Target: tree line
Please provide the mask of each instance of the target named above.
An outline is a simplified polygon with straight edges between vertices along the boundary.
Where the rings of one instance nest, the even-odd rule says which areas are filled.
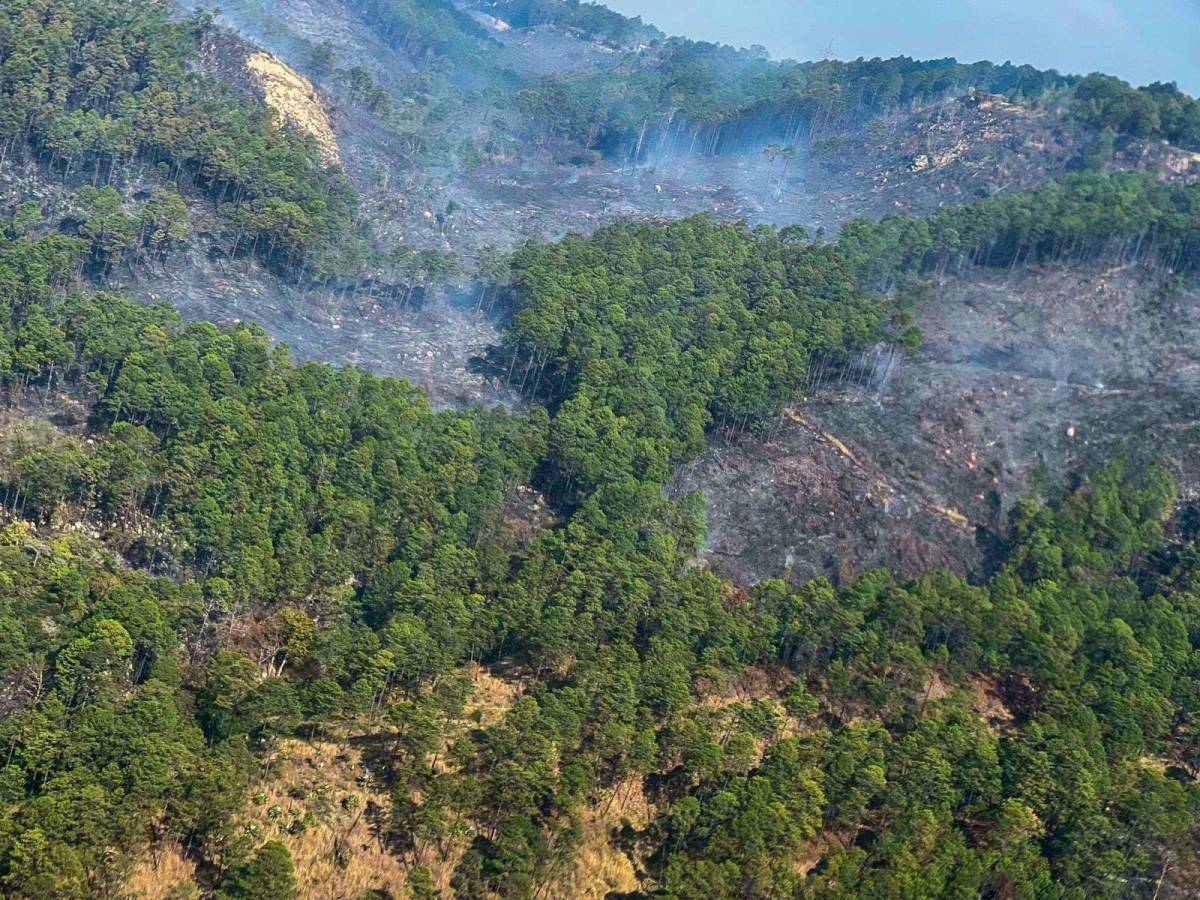
[[[629,47],[640,41],[648,42],[666,37],[654,27],[643,22],[640,16],[628,17],[609,9],[601,4],[584,0],[481,0],[476,6],[516,29],[549,25],[574,29],[593,39],[601,40],[613,47]]]
[[[14,896],[86,897],[119,893],[136,853],[171,840],[198,864],[196,889],[215,896],[293,896],[298,883],[286,850],[290,825],[264,836],[234,826],[263,760],[282,738],[370,734],[387,745],[375,769],[390,796],[379,836],[410,873],[407,894],[436,897],[431,871],[448,869],[456,897],[538,897],[571,875],[587,837],[584,819],[634,787],[657,809],[645,825],[619,824],[608,839],[633,859],[642,895],[687,898],[911,896],[1126,897],[1194,871],[1200,789],[1199,513],[1178,507],[1173,485],[1157,468],[1113,464],[1015,508],[997,570],[975,584],[941,572],[906,581],[877,571],[849,583],[733,585],[691,564],[705,533],[701,497],[665,498],[671,465],[700,449],[706,427],[768,416],[798,388],[809,347],[847,347],[905,327],[902,311],[876,294],[878,253],[889,254],[893,276],[929,268],[935,255],[890,222],[869,242],[862,225],[835,241],[695,219],[669,225],[623,225],[549,246],[527,245],[513,258],[506,345],[495,359],[531,399],[527,412],[435,411],[413,386],[353,370],[293,363],[254,326],[184,325],[171,310],[71,292],[83,242],[63,236],[0,243],[0,376],[14,423],[0,442],[0,752],[0,886]],[[471,722],[465,662],[519,670],[524,690],[499,722]],[[987,201],[957,220],[966,260],[1009,265],[1008,255],[972,252],[1012,226]],[[506,512],[517,486],[541,486],[557,519],[534,537],[517,537]],[[1097,216],[1126,177],[1090,176],[1055,188]],[[767,673],[775,688],[729,701],[730,688],[748,673]],[[1136,204],[1161,227],[1179,208]],[[1095,223],[1082,233],[1115,239],[1120,230]],[[50,422],[37,410],[76,401]],[[1067,202],[1053,190],[1031,204]]]
[[[281,124],[265,105],[231,95],[219,82],[196,73],[196,46],[212,23],[206,15],[179,22],[170,17],[171,5],[163,0],[17,0],[0,10],[0,159],[32,157],[67,182],[82,180],[94,188],[126,184],[158,165],[166,181],[202,191],[221,211],[229,229],[233,251],[254,253],[288,270],[319,269],[322,254],[352,232],[356,198],[341,170],[323,165],[313,139]]]
[[[1119,138],[1167,140],[1186,149],[1200,149],[1200,103],[1167,82],[1135,88],[1121,79],[1096,73],[1083,78],[1011,63],[961,63],[954,59],[918,60],[908,58],[771,62],[763,53],[671,37],[607,70],[558,73],[526,87],[517,96],[528,136],[547,141],[569,141],[613,155],[640,157],[650,138],[665,132],[691,138],[690,150],[703,153],[739,151],[749,144],[781,139],[798,143],[810,142],[815,135],[852,128],[882,114],[973,92],[999,95],[1015,103],[1042,107],[1092,136],[1109,129]]]
[[[1190,273],[1200,264],[1200,186],[1165,182],[1143,172],[1075,173],[1031,191],[995,196],[961,208],[943,207],[924,219],[895,213],[877,221],[858,219],[844,225],[837,242],[851,256],[853,268],[869,283],[882,286],[906,274],[945,270],[962,265],[984,265],[1009,268],[1028,263],[1105,263],[1117,266],[1134,260],[1165,271]]]

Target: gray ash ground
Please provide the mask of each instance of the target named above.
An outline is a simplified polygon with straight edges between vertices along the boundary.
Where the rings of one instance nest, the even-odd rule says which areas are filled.
[[[340,365],[354,365],[376,374],[399,377],[426,388],[435,408],[476,404],[513,406],[517,399],[510,390],[468,370],[467,362],[500,340],[495,321],[476,311],[474,294],[456,289],[433,290],[420,307],[406,310],[381,307],[362,291],[352,300],[312,290],[304,290],[271,275],[249,260],[213,262],[195,251],[172,260],[166,270],[154,270],[120,286],[126,293],[143,302],[169,302],[188,320],[203,320],[226,324],[242,321],[260,324],[274,341],[288,344],[294,358]]]
[[[1157,458],[1168,466],[1189,502],[1200,498],[1200,283],[1166,290],[1160,277],[1132,268],[1119,270],[1054,268],[1013,272],[974,271],[936,286],[918,310],[927,341],[918,356],[903,363],[881,390],[827,386],[796,407],[763,438],[717,443],[678,476],[675,490],[705,492],[711,531],[704,556],[716,570],[745,583],[785,573],[799,580],[821,574],[845,579],[877,565],[913,575],[939,565],[967,575],[985,563],[986,534],[1002,528],[1012,504],[1044,481],[1050,486],[1121,453],[1141,465]]]
[[[623,218],[673,218],[704,213],[723,219],[784,226],[798,224],[832,234],[850,218],[901,212],[924,215],[942,206],[961,205],[1001,193],[1031,189],[1066,173],[1083,145],[1056,117],[991,98],[980,102],[956,98],[879,119],[862,128],[818,140],[787,167],[766,157],[759,143],[751,143],[741,152],[716,156],[664,154],[635,165],[603,160],[587,167],[556,164],[549,150],[531,147],[521,157],[452,174],[438,181],[414,182],[405,194],[374,192],[368,202],[379,208],[408,243],[456,250],[470,258],[481,246],[510,247],[524,238],[555,239],[570,231],[586,233]],[[1167,178],[1200,178],[1200,157],[1162,145],[1133,144],[1121,151],[1120,167],[1152,170]],[[448,223],[439,222],[435,215],[452,201],[457,209]]]
[[[1054,117],[991,99],[981,103],[956,98],[877,120],[867,127],[817,141],[789,166],[768,159],[759,143],[750,143],[743,152],[711,156],[696,154],[655,156],[636,166],[606,160],[582,168],[555,164],[548,151],[532,149],[520,159],[496,163],[458,174],[422,200],[434,209],[453,199],[459,210],[449,231],[436,226],[424,210],[397,210],[409,239],[422,243],[442,242],[468,253],[487,243],[505,248],[522,238],[554,239],[569,231],[586,232],[622,218],[671,218],[704,213],[727,219],[782,226],[796,224],[832,233],[849,218],[903,211],[919,214],[1007,191],[1031,188],[1063,173],[1080,148]]]
[[[1165,292],[1160,278],[1138,270],[1075,269],[1007,272],[974,271],[936,286],[919,309],[926,346],[880,386],[821,388],[760,439],[718,442],[676,478],[677,490],[701,489],[707,494],[711,533],[704,557],[725,574],[745,583],[788,570],[797,579],[825,573],[846,578],[875,565],[913,574],[937,565],[968,573],[982,564],[977,534],[1001,527],[1014,500],[1029,491],[1042,468],[1049,482],[1122,450],[1139,459],[1156,454],[1168,462],[1187,495],[1196,498],[1200,464],[1200,287]],[[412,247],[454,250],[470,261],[481,246],[509,247],[526,238],[553,239],[569,231],[587,232],[620,218],[671,218],[698,213],[834,232],[848,218],[904,211],[918,214],[1006,191],[1028,189],[1067,171],[1081,144],[1055,117],[995,100],[952,99],[888,116],[847,134],[820,136],[785,169],[749,138],[741,152],[715,156],[663,154],[634,167],[604,159],[591,166],[563,165],[555,148],[528,145],[512,158],[465,171],[414,165],[383,123],[329,94],[340,150],[381,250],[401,241]],[[418,310],[384,309],[361,295],[350,301],[282,282],[250,261],[219,260],[220,226],[205,202],[192,203],[196,239],[163,267],[116,275],[113,285],[146,302],[169,301],[190,319],[255,321],[299,358],[354,365],[423,385],[436,405],[515,403],[513,394],[468,371],[466,362],[499,340],[495,323],[475,313],[471,296],[439,290]],[[421,63],[387,47],[337,0],[281,0],[266,14],[260,4],[230,0],[222,19],[303,71],[314,46],[328,38],[342,67],[361,64],[384,86],[400,88]],[[553,28],[497,34],[497,52],[517,69],[544,72],[608,65],[612,51]],[[77,216],[71,189],[30,168],[8,167],[0,179],[0,198],[9,206],[34,195],[51,223]],[[1177,178],[1197,178],[1200,159],[1167,146],[1122,146],[1116,162]],[[147,171],[122,177],[128,195],[146,186]]]
[[[918,214],[1006,191],[1028,189],[1064,173],[1087,141],[1053,115],[988,96],[953,98],[900,110],[848,131],[798,136],[794,164],[768,160],[762,151],[769,138],[759,122],[723,138],[722,146],[739,150],[714,157],[686,151],[687,141],[650,139],[640,166],[606,158],[591,165],[565,165],[563,157],[589,158],[577,148],[520,138],[508,156],[465,170],[449,159],[423,159],[407,139],[345,97],[337,81],[311,71],[312,48],[328,41],[339,67],[361,66],[402,105],[412,78],[430,65],[429,60],[392,49],[343,0],[279,0],[268,8],[255,0],[228,0],[218,20],[317,80],[332,117],[344,166],[363,197],[363,218],[371,221],[378,245],[385,251],[399,241],[417,249],[453,250],[469,260],[485,245],[506,249],[527,238],[553,240],[570,231],[585,232],[622,218],[670,218],[699,213],[778,225],[799,224],[832,232],[846,219],[904,210]],[[511,30],[491,19],[486,54],[493,71],[512,71],[530,78],[557,72],[603,69],[621,63],[626,55],[570,30],[547,26]],[[1173,175],[1200,171],[1200,161],[1136,142],[1118,152],[1120,167],[1154,168]],[[483,109],[462,115],[456,138],[509,140],[492,128],[492,114]],[[177,0],[180,13],[190,11],[190,4]]]
[[[80,284],[86,290],[117,290],[142,303],[169,303],[188,321],[211,321],[222,324],[244,321],[260,324],[274,341],[288,343],[295,358],[339,365],[355,365],[377,374],[404,378],[427,389],[435,407],[446,407],[474,403],[514,405],[517,399],[511,391],[467,370],[467,362],[500,340],[495,320],[475,312],[475,295],[456,287],[435,288],[419,307],[407,309],[384,308],[363,290],[353,298],[304,288],[270,273],[252,259],[222,259],[223,241],[214,236],[221,228],[208,203],[190,203],[194,234],[187,246],[175,250],[164,264],[153,260],[137,266],[120,265],[102,284]],[[49,222],[69,221],[84,214],[74,202],[76,186],[45,178],[41,168],[31,165],[0,168],[0,208],[12,209],[24,199],[36,198]],[[128,174],[124,187],[129,195],[148,192],[154,185],[147,166]]]
[[[1026,189],[1062,174],[1080,149],[1076,137],[1054,116],[987,97],[980,102],[956,98],[900,111],[846,132],[802,137],[794,164],[769,161],[761,151],[768,138],[748,130],[740,151],[715,157],[697,153],[649,152],[637,167],[608,159],[580,167],[562,163],[570,148],[527,141],[511,157],[471,169],[456,169],[449,159],[417,165],[409,159],[402,140],[364,110],[338,100],[339,87],[323,84],[345,166],[364,198],[364,210],[382,244],[400,241],[419,249],[453,250],[470,259],[483,246],[509,248],[528,237],[551,241],[570,231],[587,232],[621,218],[672,217],[708,212],[721,218],[834,230],[854,215],[878,216],[898,210],[920,213],[1008,190]],[[339,0],[281,0],[268,11],[252,0],[229,0],[218,19],[308,74],[311,49],[324,40],[332,45],[339,67],[361,66],[401,100],[407,81],[427,63],[390,48]],[[558,72],[602,69],[619,63],[623,54],[565,29],[542,27],[492,31],[488,57],[498,70],[510,69],[530,77]],[[479,137],[489,130],[485,122],[475,122]]]

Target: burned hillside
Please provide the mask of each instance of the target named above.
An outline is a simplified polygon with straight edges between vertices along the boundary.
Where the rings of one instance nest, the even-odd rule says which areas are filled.
[[[1200,312],[1200,285],[1129,267],[1050,267],[1002,272],[980,269],[929,284],[915,313],[926,338],[922,348],[870,382],[860,374],[819,386],[780,421],[767,426],[764,438],[717,443],[677,477],[676,490],[703,490],[711,529],[703,557],[728,576],[752,582],[787,571],[797,582],[819,574],[849,579],[876,565],[915,574],[940,565],[965,574],[979,572],[1015,501],[1124,453],[1140,467],[1161,460],[1178,481],[1185,504],[1200,499]]]

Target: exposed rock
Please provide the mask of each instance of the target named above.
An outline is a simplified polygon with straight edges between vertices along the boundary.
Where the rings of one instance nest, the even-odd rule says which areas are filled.
[[[283,120],[313,137],[321,149],[323,162],[327,165],[341,163],[337,139],[329,116],[313,85],[305,78],[273,55],[262,51],[249,54],[244,65],[252,72],[268,106],[278,112]]]

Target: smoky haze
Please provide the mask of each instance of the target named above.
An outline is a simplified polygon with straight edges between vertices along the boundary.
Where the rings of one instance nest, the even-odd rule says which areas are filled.
[[[667,33],[742,46],[762,44],[775,56],[800,59],[908,56],[924,58],[956,57],[962,61],[1010,61],[1076,73],[1104,71],[1140,85],[1155,81],[1176,81],[1184,91],[1200,95],[1200,0],[699,0],[607,0],[606,5],[628,15],[639,15]]]

